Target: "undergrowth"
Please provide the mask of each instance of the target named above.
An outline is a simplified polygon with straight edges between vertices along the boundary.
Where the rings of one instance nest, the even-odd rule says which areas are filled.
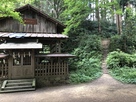
[[[89,58],[91,59],[87,60],[85,61],[87,62],[83,62],[81,66],[79,67],[80,68],[74,71],[71,71],[70,74],[69,79],[70,83],[79,83],[88,82],[93,80],[101,76],[102,74],[100,64],[100,60],[96,59]]]
[[[106,60],[107,64],[109,69],[119,67],[121,68],[125,66],[130,67],[136,67],[136,54],[131,54],[125,53],[121,51],[117,50],[119,51],[114,51],[108,54],[108,56]]]
[[[124,67],[120,68],[116,68],[110,69],[110,74],[116,79],[124,83],[127,83],[136,84],[136,68]]]
[[[69,82],[72,83],[79,83],[88,82],[93,80],[101,76],[102,72],[101,71],[101,57],[102,59],[101,51],[100,38],[96,35],[87,35],[85,36],[84,36],[80,39],[78,44],[79,44],[77,48],[74,49],[72,53],[77,56],[76,57],[76,58],[70,60],[70,66],[69,70],[70,70],[69,78]]]
[[[109,54],[107,58],[107,64],[110,71],[110,74],[116,79],[120,81],[125,83],[129,83],[136,84],[136,56],[135,54],[131,54],[125,53],[121,51],[114,51],[110,53]]]

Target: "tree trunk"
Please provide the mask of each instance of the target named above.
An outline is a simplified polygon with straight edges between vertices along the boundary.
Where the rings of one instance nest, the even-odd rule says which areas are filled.
[[[115,18],[116,18],[115,12],[115,8],[113,4],[112,6],[113,14],[112,19],[112,23],[115,23],[116,22]],[[110,1],[113,2],[113,0]]]
[[[99,0],[97,0],[96,3],[96,18],[98,22],[98,32],[101,33],[101,28],[100,17],[100,13],[99,8],[100,10],[99,5]]]
[[[118,34],[122,34],[122,20],[121,15],[117,14],[116,13],[116,18],[117,30]]]

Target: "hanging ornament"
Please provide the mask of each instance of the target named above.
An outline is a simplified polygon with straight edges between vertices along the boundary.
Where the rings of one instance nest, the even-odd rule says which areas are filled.
[[[4,58],[3,61],[4,65],[6,61],[5,60]]]
[[[20,53],[18,51],[18,56],[20,59]]]
[[[15,58],[15,52],[13,52],[13,58]]]
[[[29,58],[31,55],[29,50],[29,52]]]
[[[24,58],[26,56],[24,51]]]

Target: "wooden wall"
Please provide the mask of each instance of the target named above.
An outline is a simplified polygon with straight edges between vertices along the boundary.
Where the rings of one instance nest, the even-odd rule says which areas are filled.
[[[35,12],[31,10],[27,10],[23,12],[21,12],[23,18],[28,19],[33,19],[37,20],[37,24],[21,24],[15,20],[11,19],[13,18],[8,18],[0,20],[0,31],[7,32],[28,32],[43,33],[57,33],[57,25],[54,23],[48,20],[48,18],[46,18]]]

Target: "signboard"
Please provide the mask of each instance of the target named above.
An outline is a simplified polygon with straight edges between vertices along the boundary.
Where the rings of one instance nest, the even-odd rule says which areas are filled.
[[[36,25],[37,23],[37,19],[24,18],[24,23],[27,24],[31,24]]]

